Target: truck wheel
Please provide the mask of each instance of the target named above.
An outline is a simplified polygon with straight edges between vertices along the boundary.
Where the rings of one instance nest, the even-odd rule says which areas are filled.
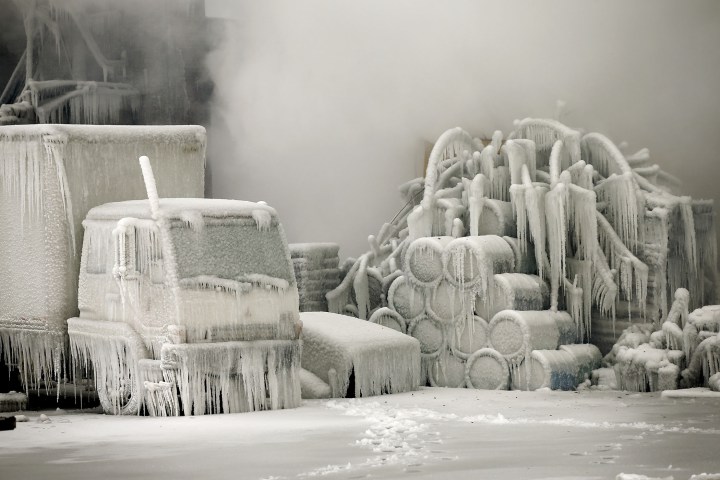
[[[120,383],[120,389],[112,389],[106,381],[103,385],[97,385],[98,398],[105,413],[113,415],[136,415],[139,410],[139,403],[138,401],[140,393],[138,384],[132,377]]]

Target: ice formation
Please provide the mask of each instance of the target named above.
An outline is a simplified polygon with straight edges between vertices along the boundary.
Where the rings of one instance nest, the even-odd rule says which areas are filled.
[[[326,293],[337,287],[340,282],[340,274],[338,253],[339,245],[332,243],[298,243],[289,245],[300,299],[300,311],[328,311]]]
[[[331,397],[340,397],[351,396],[356,398],[391,393],[398,393],[417,389],[420,382],[420,347],[419,342],[401,333],[382,326],[327,312],[303,312],[300,317],[303,323],[303,333],[302,364],[304,369],[308,370],[330,386]]]
[[[135,413],[144,407],[152,415],[227,413],[294,407],[300,402],[300,330],[298,293],[289,250],[275,210],[264,204],[231,200],[160,198],[147,156],[140,159],[149,200],[109,203],[91,209],[83,223],[85,231],[80,273],[79,318],[68,319],[73,362],[93,372],[98,393],[105,411],[119,414]]]
[[[158,127],[111,127],[66,125],[0,126],[0,251],[13,253],[0,256],[0,353],[7,363],[19,366],[25,387],[38,387],[44,381],[58,380],[64,377],[67,319],[78,314],[78,277],[82,242],[99,242],[111,249],[110,231],[83,239],[82,221],[91,208],[102,203],[146,197],[144,186],[138,174],[137,157],[142,153],[151,153],[154,167],[160,179],[158,187],[163,196],[202,196],[204,188],[205,130],[196,126]],[[104,269],[106,259],[90,256],[85,261],[90,263],[89,268]],[[120,307],[108,299],[103,308]]]
[[[646,149],[626,157],[611,140],[599,133],[584,134],[557,121],[529,118],[515,122],[516,129],[505,137],[498,131],[485,143],[457,127],[442,134],[431,152],[425,177],[410,181],[399,187],[407,205],[370,240],[370,251],[353,260],[340,286],[327,294],[329,311],[353,315],[405,332],[421,341],[422,371],[428,384],[482,388],[573,388],[589,376],[628,324],[653,322],[658,328],[669,315],[668,297],[679,287],[688,288],[691,309],[717,300],[716,237],[712,202],[676,195],[678,181],[651,163]],[[658,366],[661,383],[669,380],[675,369],[665,363]],[[706,373],[716,372],[715,359],[703,362]],[[709,343],[696,346],[705,352]]]
[[[699,308],[689,313],[688,306],[691,298],[688,290],[680,288],[676,291],[671,309],[662,325],[646,324],[636,325],[626,329],[611,351],[604,359],[605,363],[613,367],[620,388],[635,391],[658,391],[692,387],[700,385],[709,387],[714,390],[718,390],[717,375],[720,369],[720,306],[716,305]]]

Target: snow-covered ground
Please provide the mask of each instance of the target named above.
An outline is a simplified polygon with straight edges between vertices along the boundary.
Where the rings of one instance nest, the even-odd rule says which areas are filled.
[[[612,479],[622,472],[657,478],[687,479],[694,474],[720,472],[720,395],[665,398],[657,393],[637,394],[616,391],[528,392],[427,388],[414,392],[361,399],[304,401],[300,409],[180,418],[114,417],[85,411],[25,412],[30,421],[18,424],[16,430],[0,432],[0,479],[52,479],[176,478],[292,479],[321,476],[329,479],[380,478],[446,479]],[[39,421],[40,413],[48,414],[49,421]]]

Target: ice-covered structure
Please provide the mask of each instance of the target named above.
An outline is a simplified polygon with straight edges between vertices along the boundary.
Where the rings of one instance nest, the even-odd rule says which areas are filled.
[[[416,390],[420,382],[420,345],[417,340],[385,327],[346,316],[325,312],[305,312],[300,315],[303,326],[302,343],[302,368],[316,377],[313,383],[328,385],[326,397],[351,397],[355,398]]]
[[[688,290],[681,288],[676,291],[670,312],[662,325],[647,323],[633,325],[624,331],[612,350],[604,359],[605,363],[613,367],[619,388],[634,391],[651,391],[668,390],[698,386],[708,386],[715,390],[720,390],[720,333],[720,305],[703,306],[689,313],[688,308],[690,297]]]
[[[399,187],[407,205],[375,235],[369,237],[370,250],[355,260],[339,287],[327,295],[330,310],[357,316],[410,334],[421,341],[424,372],[430,385],[469,386],[480,388],[572,388],[600,364],[601,351],[607,353],[628,324],[650,322],[658,326],[669,316],[669,297],[678,287],[688,287],[692,309],[717,300],[717,263],[713,203],[675,194],[679,182],[651,163],[646,149],[627,156],[603,134],[585,134],[553,120],[527,118],[518,122],[506,138],[499,130],[485,143],[457,127],[442,134],[431,152],[425,178],[415,179]]]
[[[0,85],[0,125],[40,123],[104,124],[175,124],[202,123],[207,117],[207,98],[211,89],[202,58],[209,49],[207,22],[203,0],[126,0],[119,2],[112,0],[16,0],[3,2],[3,28],[21,30],[26,41],[11,49],[16,66],[12,72],[0,71],[0,79],[7,80],[6,85]]]
[[[299,296],[300,311],[304,312],[311,311],[319,311],[326,312],[328,309],[325,295],[339,285],[341,272],[339,266],[339,245],[332,243],[297,243],[289,245]]]
[[[275,210],[263,203],[195,198],[159,199],[147,156],[141,159],[149,200],[108,203],[91,209],[83,223],[85,229],[80,270],[78,301],[81,316],[67,320],[74,366],[92,367],[99,398],[106,412],[120,414],[136,413],[144,404],[151,415],[226,413],[294,407],[300,403],[300,331],[297,288],[287,243]]]
[[[78,277],[83,234],[81,222],[91,208],[107,202],[145,198],[145,188],[139,175],[136,158],[143,153],[151,153],[154,167],[159,177],[158,189],[163,196],[194,197],[203,196],[206,135],[202,126],[157,127],[48,125],[0,126],[0,252],[0,353],[7,363],[19,367],[26,387],[37,387],[43,380],[62,379],[66,342],[66,320],[78,314]]]

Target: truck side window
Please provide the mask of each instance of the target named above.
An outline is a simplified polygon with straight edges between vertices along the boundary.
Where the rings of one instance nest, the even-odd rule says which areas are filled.
[[[85,235],[85,241],[87,244],[83,249],[88,252],[85,264],[85,269],[88,274],[103,274],[112,269],[113,255],[112,257],[113,247],[113,240],[111,231],[100,228],[87,228]]]
[[[148,277],[155,283],[164,283],[164,267],[162,251],[157,232],[154,230],[137,228],[135,232],[135,242],[136,268],[139,273]]]

